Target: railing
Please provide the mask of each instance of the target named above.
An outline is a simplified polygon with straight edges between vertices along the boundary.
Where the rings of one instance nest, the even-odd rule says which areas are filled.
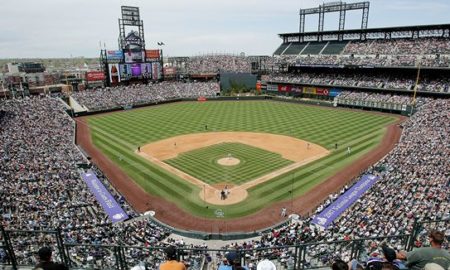
[[[160,263],[164,260],[163,251],[164,247],[83,244],[63,243],[60,231],[14,230],[6,230],[0,227],[0,265],[8,266],[14,269],[23,266],[31,266],[37,263],[35,256],[38,249],[43,246],[50,246],[54,248],[53,257],[54,261],[65,263],[71,269],[130,269],[136,266],[141,266],[145,269],[157,269]],[[366,261],[369,255],[375,252],[379,253],[383,242],[397,249],[411,251],[420,240],[422,244],[431,229],[437,229],[443,231],[447,230],[450,224],[450,219],[443,220],[415,222],[411,234],[398,235],[316,243],[305,243],[294,245],[283,245],[267,247],[255,247],[251,246],[237,251],[240,256],[242,265],[255,266],[260,259],[267,258],[275,263],[278,269],[297,270],[312,269],[329,267],[334,260],[338,258],[348,261],[354,259],[361,261]],[[181,247],[177,250],[179,258],[193,270],[210,269],[215,269],[222,260],[227,250],[223,249],[213,249],[198,247],[193,248]],[[443,247],[448,249],[449,245],[446,241]]]

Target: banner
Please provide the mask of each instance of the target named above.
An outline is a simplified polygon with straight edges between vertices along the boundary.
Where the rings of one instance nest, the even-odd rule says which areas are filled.
[[[145,53],[145,57],[148,59],[159,59],[160,57],[160,50],[156,49],[157,50],[153,49],[155,50],[146,50]]]
[[[329,90],[324,88],[316,88],[316,95],[327,96],[329,95]]]
[[[146,79],[151,79],[152,77],[152,64],[150,63],[142,63],[141,66],[142,77]]]
[[[156,62],[155,61],[152,65],[152,76],[153,80],[157,80],[161,79],[160,63]]]
[[[329,96],[334,97],[338,96],[339,94],[340,96],[341,90],[341,89],[336,88],[332,88],[331,90],[330,88],[329,95]]]
[[[109,70],[109,74],[110,82],[114,84],[116,84],[120,82],[121,81],[119,71],[119,64],[109,64],[108,68]]]
[[[93,172],[90,170],[86,173],[82,173],[81,176],[84,181],[85,181],[91,192],[95,197],[97,201],[102,207],[108,216],[110,220],[114,223],[122,221],[128,219],[128,216],[104,186]]]
[[[278,91],[278,85],[274,84],[268,84],[267,87],[267,91]]]
[[[302,87],[298,86],[293,86],[291,90],[293,92],[298,93],[302,93]]]
[[[132,78],[131,71],[131,65],[127,64],[121,64],[119,65],[120,69],[120,77],[122,81],[128,80]]]
[[[91,72],[86,72],[86,81],[90,82],[93,81],[101,81],[105,80],[105,76],[103,71],[89,71]]]
[[[110,50],[106,52],[106,56],[108,61],[111,60],[121,61],[122,60],[124,56],[122,51],[120,50]]]
[[[278,85],[278,92],[291,92],[292,86],[290,85]]]
[[[170,76],[174,76],[176,73],[176,67],[164,67],[163,69],[164,75],[170,77]]]
[[[378,179],[378,177],[373,175],[368,174],[362,176],[361,179],[342,195],[335,201],[313,219],[312,223],[326,228],[338,217],[358,199],[371,187],[373,186]]]
[[[303,89],[303,93],[306,94],[316,94],[316,88],[314,87],[304,87]]]

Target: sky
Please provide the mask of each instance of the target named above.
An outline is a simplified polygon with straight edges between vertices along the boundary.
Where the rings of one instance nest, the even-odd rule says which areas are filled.
[[[164,56],[190,56],[209,53],[232,53],[237,54],[243,52],[247,55],[271,55],[281,42],[278,33],[298,32],[299,18],[298,13],[300,8],[316,7],[324,2],[315,0],[125,0],[0,0],[0,58],[39,58],[98,57],[100,48],[99,41],[109,49],[117,49],[118,21],[121,5],[138,6],[144,23],[144,29],[147,49],[157,48],[157,42],[164,42]],[[369,28],[412,25],[450,23],[450,0],[372,0],[369,17]],[[347,12],[346,29],[360,28],[361,11]],[[325,15],[325,30],[333,30],[338,28],[338,13]],[[318,16],[306,16],[306,31],[317,29]]]

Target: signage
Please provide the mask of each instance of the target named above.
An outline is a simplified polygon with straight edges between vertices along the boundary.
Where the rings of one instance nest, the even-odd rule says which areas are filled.
[[[152,50],[146,50],[145,53],[145,57],[148,59],[158,59],[159,61],[160,55],[160,50],[154,49]]]
[[[116,84],[120,82],[119,64],[109,64],[108,68],[109,70],[109,75],[110,81],[112,84]]]
[[[122,221],[128,219],[128,215],[125,212],[97,177],[93,171],[90,170],[86,173],[82,173],[81,177],[87,185],[89,189],[108,216],[110,220],[114,223]]]
[[[107,53],[106,54],[107,60],[116,60],[120,61],[122,60],[124,56],[123,55],[123,51],[119,50],[109,50],[105,52]]]
[[[89,71],[91,72],[86,72],[86,81],[90,82],[93,81],[101,81],[105,80],[105,75],[103,71]]]
[[[378,176],[368,174],[361,176],[361,179],[335,201],[319,214],[314,217],[312,223],[326,228],[347,209],[369,189],[375,184],[378,179]]]
[[[139,7],[122,6],[121,8],[122,12],[122,23],[125,25],[139,25],[140,19]]]

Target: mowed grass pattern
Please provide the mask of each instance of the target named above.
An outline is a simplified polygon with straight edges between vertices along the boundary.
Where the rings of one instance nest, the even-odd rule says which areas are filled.
[[[273,153],[262,149],[239,143],[223,143],[199,149],[180,154],[178,157],[163,161],[168,164],[197,178],[208,184],[228,183],[238,185],[245,183],[258,177],[264,175],[293,163],[293,161],[283,159],[280,154]],[[217,163],[217,160],[221,158],[228,158],[228,153],[241,161],[238,165],[230,166],[223,166]]]
[[[230,218],[251,214],[273,202],[288,200],[293,196],[300,196],[339,170],[348,165],[378,145],[385,131],[385,126],[395,121],[397,117],[365,113],[358,111],[343,110],[271,101],[223,101],[219,102],[191,102],[175,103],[91,117],[87,120],[91,128],[93,143],[143,188],[148,192],[174,202],[180,207],[197,216],[214,217],[214,210],[219,208],[226,212],[225,217]],[[211,131],[241,131],[269,133],[291,136],[318,144],[332,151],[330,155],[251,189],[246,200],[239,204],[217,207],[210,204],[205,211],[205,204],[198,196],[200,189],[178,177],[171,174],[134,153],[137,146],[167,138],[187,134],[208,132]],[[352,147],[352,155],[347,155],[346,150],[347,145]],[[334,143],[339,143],[339,148],[334,150]],[[206,124],[209,130],[204,130]]]

